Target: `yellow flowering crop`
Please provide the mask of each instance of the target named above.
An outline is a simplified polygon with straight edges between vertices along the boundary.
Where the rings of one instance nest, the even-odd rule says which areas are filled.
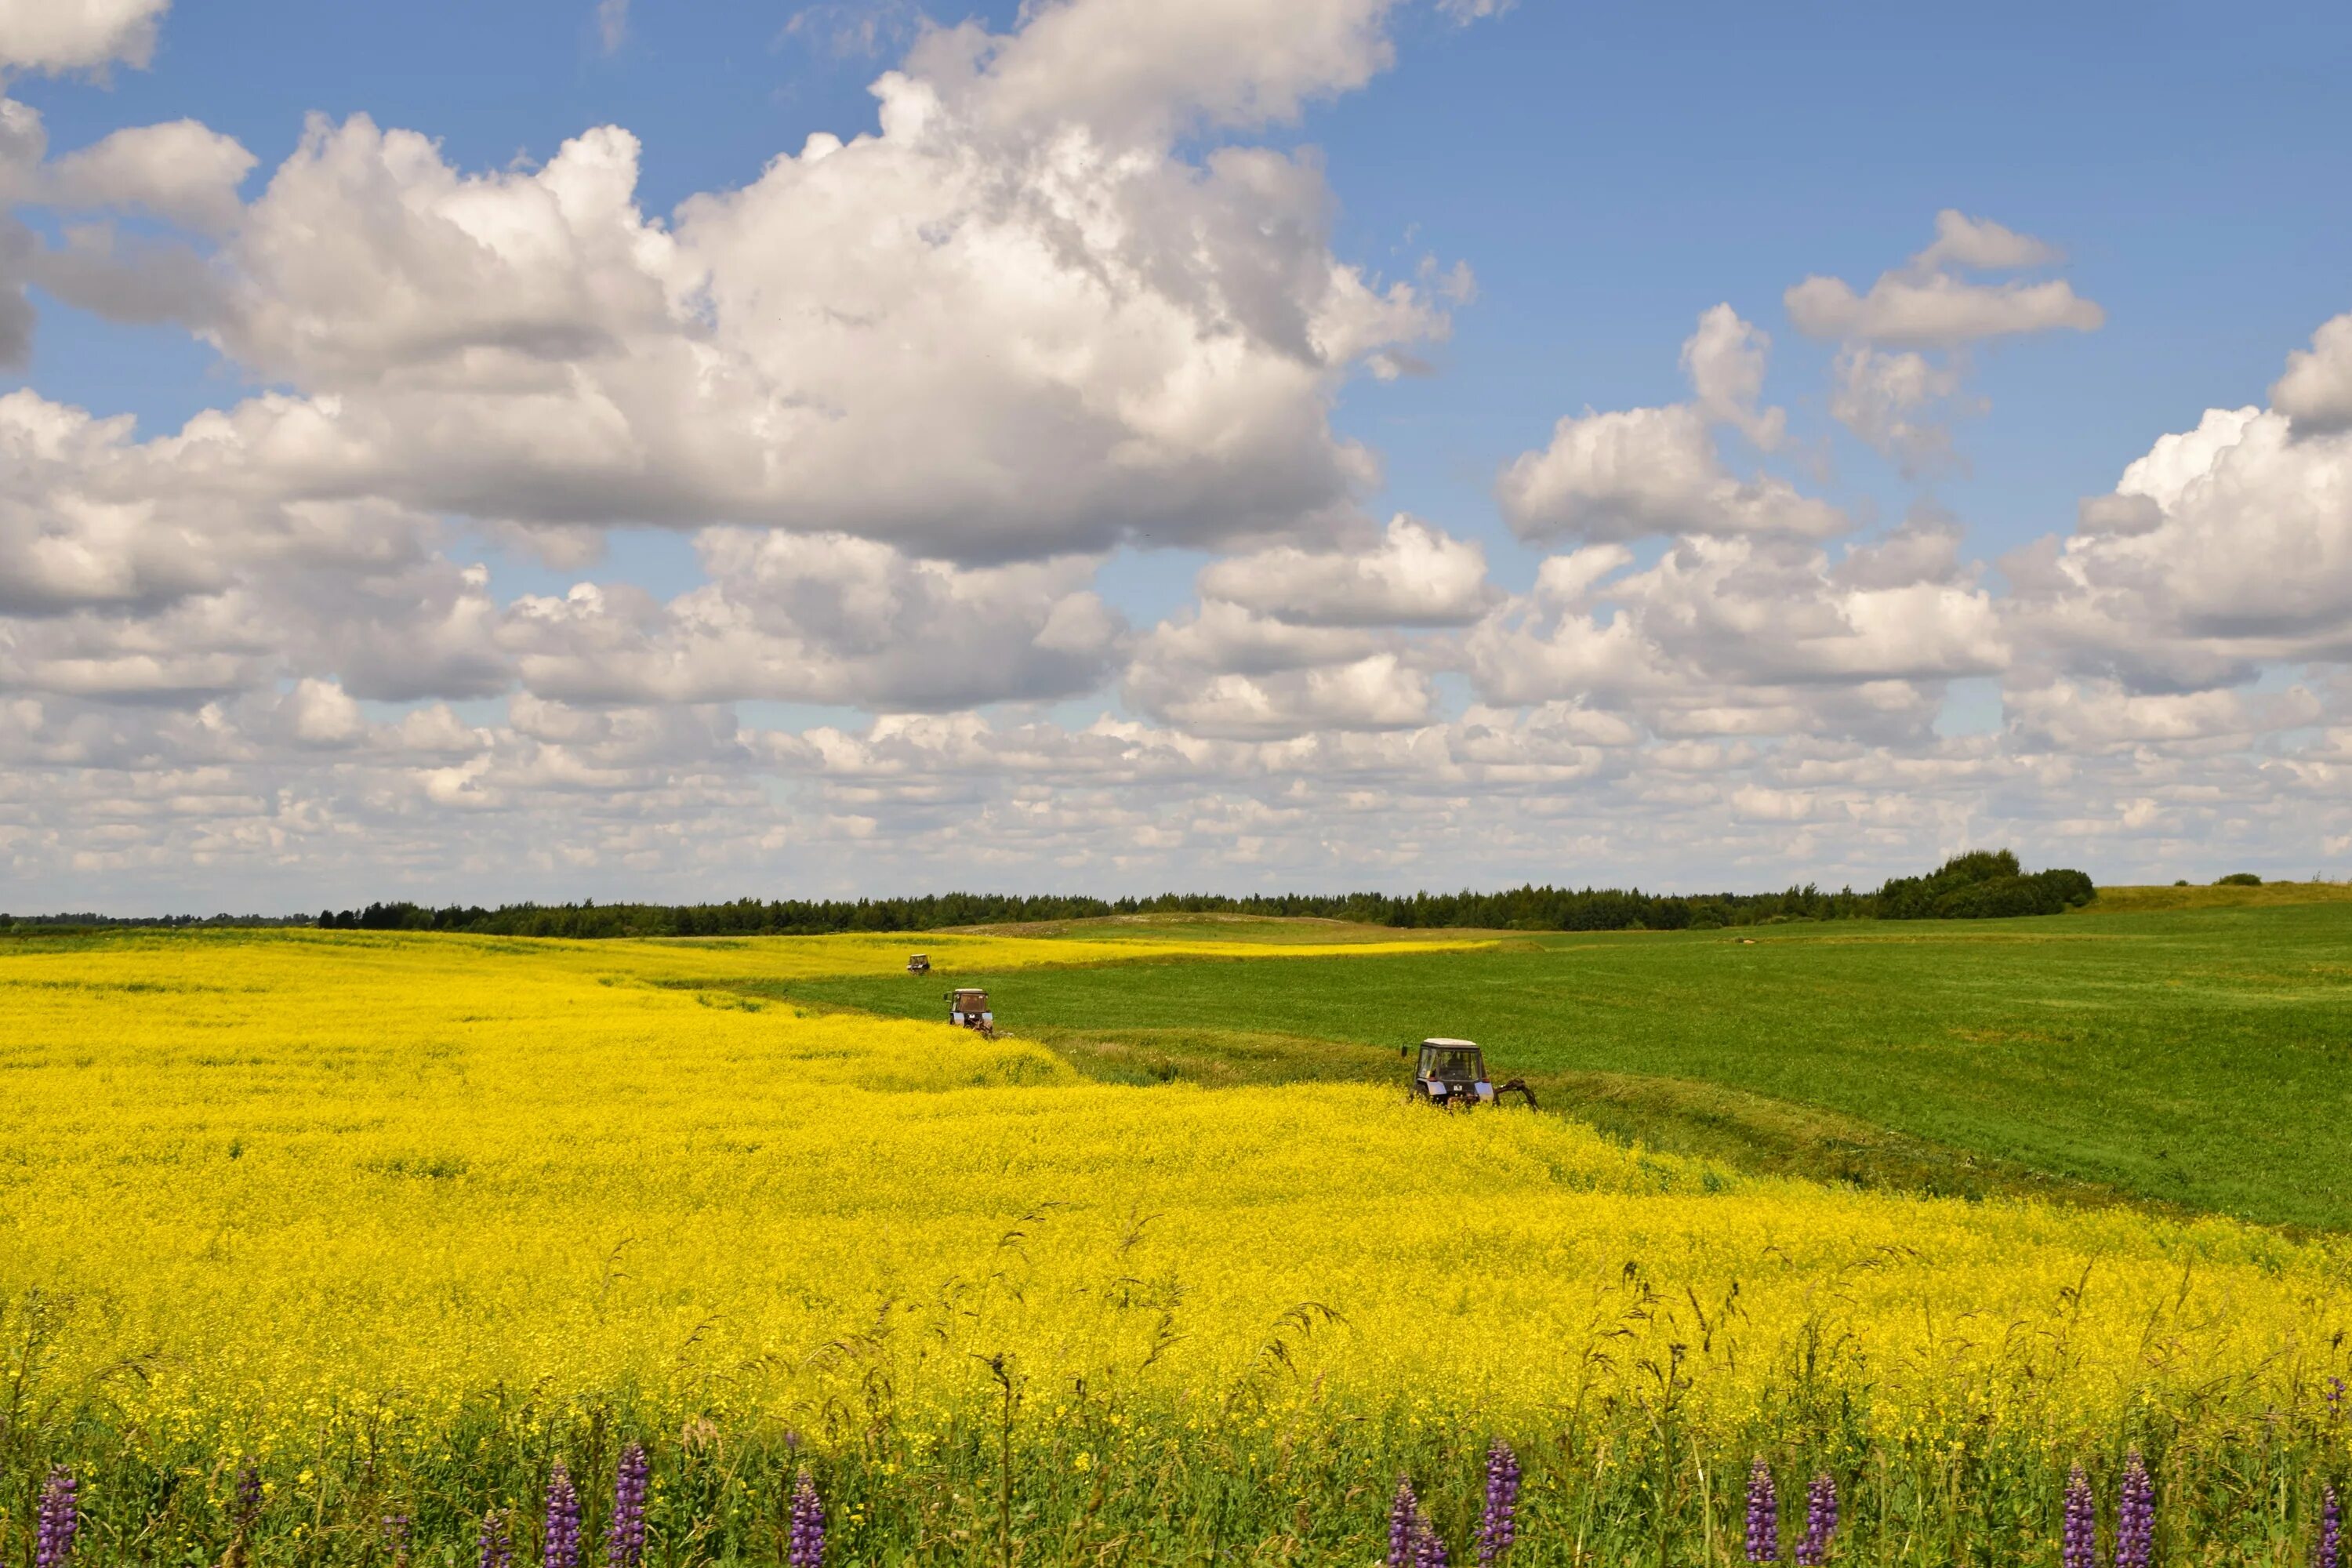
[[[1039,1047],[927,1025],[820,1015],[692,989],[693,981],[903,963],[906,938],[579,945],[457,938],[299,935],[147,938],[0,956],[5,1207],[0,1289],[75,1299],[67,1352],[84,1364],[153,1352],[152,1390],[187,1420],[240,1419],[394,1389],[448,1401],[498,1384],[584,1396],[624,1384],[703,1402],[791,1402],[830,1375],[822,1350],[898,1312],[939,1311],[976,1351],[1010,1350],[1038,1372],[1151,1363],[1138,1377],[1172,1388],[1225,1389],[1270,1355],[1318,1379],[1320,1397],[1511,1415],[1599,1397],[1650,1398],[1681,1377],[1691,1410],[1721,1424],[1755,1418],[1799,1366],[1866,1386],[1888,1435],[2019,1415],[2091,1430],[2143,1399],[2259,1403],[2343,1366],[2331,1338],[2352,1318],[2341,1249],[2220,1222],[1905,1198],[1742,1178],[1611,1146],[1571,1121],[1515,1114],[1445,1117],[1353,1085],[1209,1092],[1087,1084]],[[1085,960],[1087,943],[929,938],[940,968]]]
[[[694,1454],[760,1422],[867,1444],[864,1485],[910,1486],[920,1469],[985,1532],[986,1450],[969,1440],[1013,1387],[1073,1531],[1148,1465],[1179,1468],[1192,1439],[1259,1444],[1277,1471],[1298,1433],[1364,1423],[1363,1468],[1452,1432],[1548,1433],[1593,1489],[1619,1454],[1694,1432],[1717,1454],[1829,1442],[1915,1457],[1913,1499],[1989,1442],[2064,1460],[2160,1426],[2181,1450],[2253,1440],[2347,1370],[2352,1272],[2343,1242],[2136,1212],[1913,1198],[1753,1178],[1612,1145],[1574,1121],[1513,1111],[1449,1116],[1357,1084],[1230,1089],[1102,1086],[1026,1041],[744,998],[746,981],[894,969],[920,946],[943,975],[1138,957],[1138,944],[940,936],[598,943],[300,932],[139,937],[0,947],[0,1317],[52,1336],[19,1357],[37,1398],[104,1411],[131,1450],[221,1477],[220,1455],[259,1455],[316,1515],[380,1440],[446,1454],[467,1410],[495,1407],[526,1453],[624,1407]],[[929,1528],[876,1490],[842,1518],[905,1540]],[[1300,949],[1192,942],[1163,949],[1274,964]],[[2036,1494],[2000,1504],[2011,1532],[2038,1531]],[[1312,1489],[1297,1479],[1265,1504],[1276,1531]],[[1703,1465],[1692,1473],[1702,1513],[1735,1505]],[[1972,1529],[1956,1479],[1944,1514]]]

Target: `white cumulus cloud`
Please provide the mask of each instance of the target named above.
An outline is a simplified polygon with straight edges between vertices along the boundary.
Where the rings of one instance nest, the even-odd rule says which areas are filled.
[[[2272,405],[2294,421],[2298,431],[2330,433],[2352,428],[2352,312],[2331,319],[2315,331],[2311,349],[2296,351],[2289,354],[2286,372],[2270,390]]]
[[[95,144],[58,158],[50,169],[50,197],[58,205],[70,207],[142,208],[199,230],[222,231],[233,226],[242,210],[236,189],[257,163],[254,155],[235,140],[188,118],[176,121],[116,131]]]
[[[1783,300],[1792,322],[1807,335],[1911,348],[1946,348],[1990,338],[2059,330],[2093,331],[2104,324],[2104,310],[2077,295],[2064,279],[1981,281],[1960,276],[1958,269],[2011,270],[2055,263],[2062,254],[2043,242],[1948,209],[1937,216],[1938,237],[1901,268],[1884,273],[1864,294],[1837,278],[1814,275],[1788,289]]]
[[[1475,620],[1495,597],[1483,549],[1475,542],[1454,538],[1417,519],[1400,513],[1371,545],[1310,551],[1286,545],[1217,562],[1203,571],[1199,584],[1204,595],[1294,622],[1320,626],[1458,625]]]
[[[855,705],[890,710],[956,709],[995,701],[1051,700],[1087,691],[1103,682],[1126,626],[1090,588],[1096,562],[1077,558],[974,569],[908,558],[887,544],[835,535],[809,537],[724,528],[703,534],[698,545],[710,582],[663,604],[628,584],[579,584],[564,596],[526,596],[510,608],[500,634],[525,687],[537,695],[574,703],[704,703],[753,699]]]
[[[0,0],[0,70],[33,70],[52,73],[97,70],[118,61],[142,68],[152,58],[158,25],[171,0]]]
[[[1682,363],[1697,395],[1693,403],[1565,416],[1558,421],[1548,447],[1523,454],[1504,468],[1496,489],[1506,521],[1524,539],[1632,540],[1653,534],[1829,536],[1850,526],[1843,513],[1768,472],[1740,478],[1727,467],[1717,446],[1715,426],[1734,424],[1761,447],[1778,445],[1785,425],[1782,411],[1759,405],[1769,340],[1724,304],[1706,311],[1683,350]]]
[[[577,136],[539,170],[471,174],[451,167],[427,138],[366,121],[318,122],[247,211],[224,256],[228,305],[206,329],[237,359],[307,395],[232,410],[217,456],[267,479],[393,495],[426,509],[536,525],[745,522],[887,539],[920,552],[976,561],[1098,550],[1126,540],[1174,544],[1313,533],[1373,483],[1371,455],[1330,431],[1329,401],[1343,378],[1386,350],[1443,332],[1444,316],[1407,283],[1381,285],[1328,251],[1328,193],[1311,159],[1232,146],[1187,163],[1164,146],[1110,141],[1083,121],[1000,131],[932,79],[894,72],[878,82],[883,129],[847,142],[820,134],[744,188],[690,198],[667,225],[637,206],[635,139],[609,126]]]

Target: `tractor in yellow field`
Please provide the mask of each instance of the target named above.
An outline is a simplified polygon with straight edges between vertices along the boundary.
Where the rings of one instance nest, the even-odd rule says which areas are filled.
[[[945,993],[949,1007],[949,1021],[954,1026],[973,1030],[991,1039],[995,1037],[992,1013],[990,1009],[986,991],[977,988],[956,988]]]
[[[1500,1105],[1506,1096],[1517,1094],[1531,1110],[1537,1108],[1536,1096],[1522,1078],[1496,1085],[1488,1076],[1481,1049],[1474,1041],[1447,1037],[1432,1037],[1421,1043],[1410,1096],[1417,1102],[1450,1109]],[[1401,1047],[1401,1054],[1409,1054],[1411,1047]]]

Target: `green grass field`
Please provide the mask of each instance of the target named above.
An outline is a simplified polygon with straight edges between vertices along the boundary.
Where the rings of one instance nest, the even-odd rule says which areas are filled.
[[[1404,1079],[1397,1047],[1434,1033],[1478,1039],[1497,1076],[1528,1076],[1546,1105],[1622,1137],[1765,1169],[1962,1194],[2036,1192],[2091,1202],[2147,1202],[2301,1226],[2343,1228],[2352,1213],[2352,902],[2310,889],[2126,889],[2084,915],[2008,921],[1822,924],[1686,933],[1508,934],[1488,951],[1253,963],[1168,960],[1096,967],[790,983],[758,987],[817,1004],[918,1017],[938,1016],[945,981],[988,985],[1002,1029],[1043,1040],[1096,1076],[1129,1082]],[[1177,921],[1158,925],[1240,935],[1250,922]],[[1264,921],[1255,937],[1281,941],[1291,922]],[[1087,921],[1068,934],[1114,935],[1117,926]],[[2134,902],[2192,906],[2132,913]]]

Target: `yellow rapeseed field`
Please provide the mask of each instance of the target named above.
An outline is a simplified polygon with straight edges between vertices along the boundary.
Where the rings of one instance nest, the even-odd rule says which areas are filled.
[[[93,1390],[134,1448],[310,1454],[397,1409],[407,1442],[427,1442],[471,1401],[527,1397],[556,1421],[621,1400],[663,1428],[773,1419],[824,1443],[885,1396],[901,1426],[942,1432],[993,1397],[1004,1355],[1039,1413],[1110,1391],[1192,1422],[1373,1419],[1391,1430],[1551,1430],[1583,1417],[1682,1423],[1739,1453],[1792,1422],[1912,1452],[2006,1436],[2062,1458],[2162,1421],[2182,1444],[2242,1436],[2347,1372],[2352,1290],[2344,1247],[2210,1220],[1878,1195],[1729,1173],[1614,1146],[1558,1117],[1433,1114],[1360,1085],[1212,1091],[1096,1085],[1021,1040],[750,1001],[698,984],[882,967],[925,945],[942,968],[1100,959],[1083,943],[970,938],[583,943],[306,932],[159,936],[0,948],[0,1304],[52,1324],[35,1382],[58,1393]],[[1297,950],[1244,945],[1234,955],[1269,964]]]

